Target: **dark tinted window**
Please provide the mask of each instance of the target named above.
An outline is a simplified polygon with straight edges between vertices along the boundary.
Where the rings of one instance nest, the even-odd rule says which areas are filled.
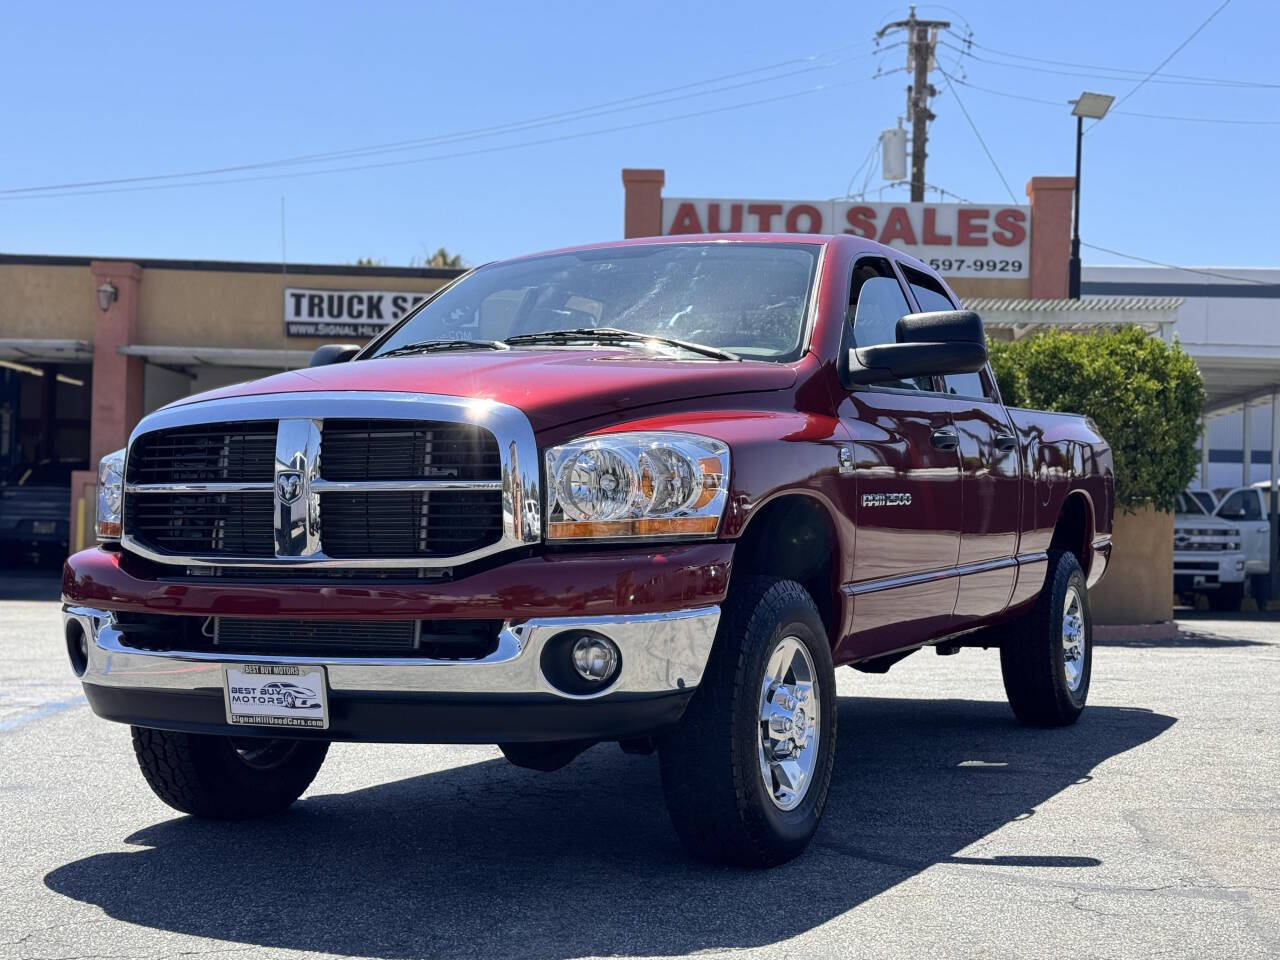
[[[1219,508],[1217,512],[1219,516],[1225,519],[1252,520],[1262,520],[1263,516],[1257,492],[1253,490],[1240,490],[1230,495]]]
[[[851,281],[849,315],[852,325],[852,337],[854,346],[863,347],[896,342],[896,324],[901,317],[911,312],[911,307],[887,260],[880,258],[864,258],[855,264]],[[921,377],[911,381],[889,381],[882,385],[910,389],[933,390],[932,377]]]
[[[903,271],[921,312],[948,311],[958,309],[936,280],[928,275],[904,266]],[[970,397],[989,397],[980,372],[965,374],[951,374],[944,378],[946,393]]]

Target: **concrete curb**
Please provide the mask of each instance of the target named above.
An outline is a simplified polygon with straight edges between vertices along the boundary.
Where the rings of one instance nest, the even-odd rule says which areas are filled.
[[[1179,627],[1176,621],[1169,620],[1146,624],[1102,625],[1094,624],[1093,631],[1096,642],[1104,644],[1109,643],[1128,643],[1140,641],[1166,641],[1176,638],[1179,633]]]

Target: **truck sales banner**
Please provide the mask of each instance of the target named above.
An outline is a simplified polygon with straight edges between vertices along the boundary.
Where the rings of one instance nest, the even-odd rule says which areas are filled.
[[[663,233],[667,235],[732,232],[849,233],[899,248],[927,263],[944,276],[984,276],[1019,278],[1029,276],[1031,212],[1030,207],[942,203],[866,203],[855,201],[786,201],[663,197],[662,213]]]
[[[287,336],[317,336],[368,339],[380,333],[390,324],[398,320],[425,298],[428,294],[402,291],[367,291],[299,288],[286,288],[284,292],[285,332]]]

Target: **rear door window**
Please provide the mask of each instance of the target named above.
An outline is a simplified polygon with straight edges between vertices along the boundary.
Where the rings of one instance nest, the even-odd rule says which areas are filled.
[[[949,311],[957,309],[957,305],[952,301],[941,286],[934,278],[904,265],[900,265],[921,312]],[[950,374],[943,378],[945,390],[948,394],[977,398],[992,399],[991,395],[981,371],[963,374]]]

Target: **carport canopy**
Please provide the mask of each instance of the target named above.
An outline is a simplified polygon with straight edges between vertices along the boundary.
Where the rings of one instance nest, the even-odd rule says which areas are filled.
[[[92,344],[85,340],[77,339],[52,339],[0,338],[0,359],[21,363],[87,363],[92,361],[93,350]]]
[[[198,366],[221,366],[272,369],[292,369],[307,367],[313,352],[308,350],[265,349],[187,346],[129,345],[118,348],[118,352],[124,355],[142,357],[148,362],[171,368],[184,368]]]

